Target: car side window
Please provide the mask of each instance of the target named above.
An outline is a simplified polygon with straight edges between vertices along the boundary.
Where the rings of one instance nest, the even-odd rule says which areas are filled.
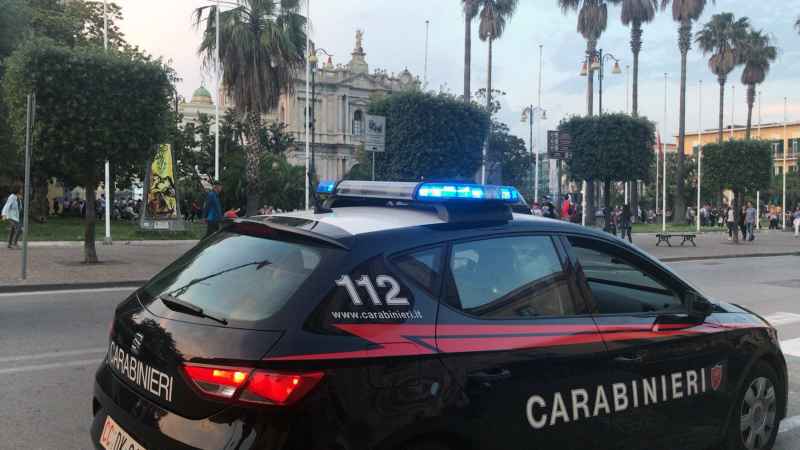
[[[443,250],[441,246],[435,247],[404,254],[393,258],[392,262],[400,269],[402,273],[408,276],[430,292],[434,293],[437,292],[441,276],[442,258]]]
[[[497,238],[459,243],[453,245],[450,263],[451,276],[449,294],[457,297],[456,302],[465,313],[478,317],[493,319],[515,319],[542,316],[572,315],[584,313],[582,307],[571,294],[569,276],[565,273],[552,239],[546,236],[520,236]]]
[[[652,271],[635,262],[636,258],[625,256],[623,251],[601,241],[586,238],[568,237],[579,266],[588,285],[598,314],[617,314],[682,311],[684,307],[679,293],[654,275]]]

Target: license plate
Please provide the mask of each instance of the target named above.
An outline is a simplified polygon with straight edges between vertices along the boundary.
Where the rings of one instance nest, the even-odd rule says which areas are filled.
[[[137,442],[128,434],[108,415],[100,438],[100,444],[107,450],[147,450]]]

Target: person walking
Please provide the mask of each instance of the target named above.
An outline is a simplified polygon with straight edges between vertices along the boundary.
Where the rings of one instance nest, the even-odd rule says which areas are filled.
[[[747,202],[747,207],[745,211],[745,220],[747,239],[749,241],[754,241],[754,231],[756,220],[757,211],[753,206],[752,202]]]
[[[795,239],[800,238],[800,205],[799,203],[793,214],[793,218],[794,234]]]
[[[10,249],[14,248],[18,248],[18,240],[22,233],[22,221],[23,213],[22,200],[23,196],[20,189],[17,187],[12,190],[2,210],[2,219],[10,221],[10,228],[7,247]]]
[[[222,208],[219,196],[222,190],[222,186],[220,182],[215,182],[211,191],[208,193],[206,201],[204,216],[207,226],[205,237],[207,237],[219,230],[219,224],[223,217]]]
[[[620,217],[620,238],[624,240],[626,236],[630,243],[632,243],[632,237],[631,233],[632,223],[632,215],[630,207],[628,204],[624,204]]]
[[[728,206],[725,213],[726,221],[728,228],[729,236],[729,240],[733,240],[733,233],[737,233],[736,222],[736,216],[735,211],[732,206]]]

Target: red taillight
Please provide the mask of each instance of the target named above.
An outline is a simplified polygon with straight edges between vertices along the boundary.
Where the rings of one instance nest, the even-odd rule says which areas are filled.
[[[320,382],[324,374],[321,372],[291,373],[280,373],[257,370],[252,375],[244,391],[239,398],[242,401],[283,405],[290,405],[302,398]]]
[[[225,399],[232,399],[241,386],[246,382],[251,369],[239,368],[220,368],[204,366],[185,365],[184,369],[187,375],[202,392],[209,395]]]
[[[202,393],[221,399],[237,399],[243,402],[280,405],[290,405],[301,399],[319,383],[323,377],[323,372],[287,373],[229,367],[216,367],[193,365],[184,365],[184,370],[187,376]]]

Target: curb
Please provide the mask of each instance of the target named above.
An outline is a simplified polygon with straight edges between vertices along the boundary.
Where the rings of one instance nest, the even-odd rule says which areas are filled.
[[[120,281],[76,283],[31,284],[27,285],[4,286],[0,286],[0,294],[33,292],[46,291],[75,290],[90,289],[117,288],[126,288],[124,287],[137,288],[145,284],[148,280],[134,280],[132,281]]]
[[[655,257],[662,262],[676,262],[693,261],[712,260],[725,259],[748,258],[757,258],[783,256],[800,256],[800,252],[776,252],[772,253],[742,254],[727,255],[705,256],[670,257],[664,258]]]

